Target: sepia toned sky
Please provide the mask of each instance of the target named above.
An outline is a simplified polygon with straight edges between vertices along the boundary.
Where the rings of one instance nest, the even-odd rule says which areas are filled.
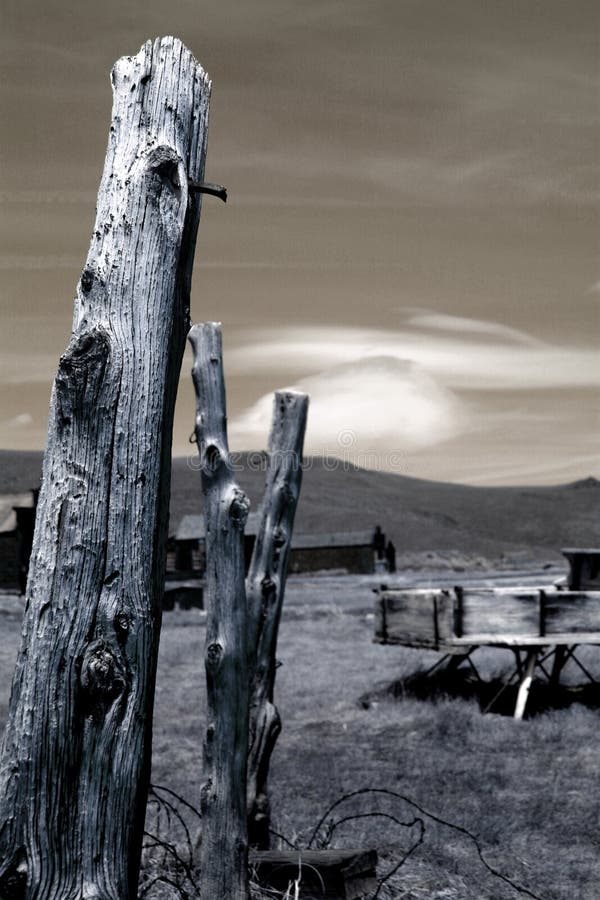
[[[197,245],[192,301],[192,318],[223,322],[232,448],[265,447],[272,390],[293,385],[311,393],[307,449],[414,476],[476,484],[557,483],[600,473],[600,253],[599,4],[594,0],[262,0],[146,0],[142,3],[5,0],[1,13],[0,326],[0,447],[43,448],[50,388],[58,357],[68,342],[75,288],[89,243],[110,118],[110,69],[118,56],[136,53],[145,39],[173,33],[186,43],[214,80],[206,177],[229,187],[228,204],[205,198]],[[176,416],[175,453],[188,455],[194,403],[186,355]]]

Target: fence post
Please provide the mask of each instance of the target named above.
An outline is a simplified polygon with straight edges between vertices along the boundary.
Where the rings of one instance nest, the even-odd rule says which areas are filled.
[[[308,395],[290,391],[282,391],[275,394],[268,450],[268,469],[260,522],[247,579],[247,590],[249,625],[248,631],[251,659],[248,772],[247,777],[247,795],[250,845],[268,850],[270,815],[267,781],[271,755],[281,728],[279,713],[274,703],[277,637],[283,602],[294,519],[302,480],[302,455],[308,408]]]
[[[202,831],[199,856],[202,894],[211,900],[248,900],[248,852],[246,810],[246,778],[248,735],[248,658],[244,552],[244,529],[249,507],[248,499],[235,483],[227,444],[225,390],[223,374],[221,330],[217,323],[192,326],[189,337],[194,352],[193,379],[197,399],[195,434],[199,449],[202,486],[204,497],[207,612],[205,654],[207,689],[207,723],[203,751],[203,784],[201,792]]]
[[[149,773],[152,708],[165,560],[173,409],[187,326],[192,261],[200,210],[200,196],[188,194],[188,180],[203,180],[210,84],[200,65],[178,39],[168,37],[147,42],[136,56],[119,59],[112,72],[113,98],[112,120],[91,245],[76,293],[72,339],[60,362],[51,397],[48,437],[28,584],[22,643],[16,667],[0,766],[0,897],[24,900],[133,900],[136,894]]]

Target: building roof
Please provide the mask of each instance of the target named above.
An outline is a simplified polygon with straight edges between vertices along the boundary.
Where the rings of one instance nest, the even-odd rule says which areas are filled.
[[[317,549],[362,546],[372,547],[373,543],[373,531],[355,531],[353,532],[294,534],[292,538],[292,549]]]
[[[374,529],[361,531],[315,534],[316,533],[292,534],[292,549],[319,549],[331,547],[372,546]],[[204,515],[186,515],[181,520],[175,534],[176,540],[184,541],[191,540],[203,540],[205,536]],[[254,537],[257,533],[261,519],[261,511],[256,511],[249,514],[245,530],[246,535]]]
[[[175,535],[176,540],[184,541],[187,540],[197,540],[204,539],[205,535],[205,524],[203,514],[193,515],[190,514],[183,516],[176,530]],[[245,529],[245,534],[251,536],[256,535],[260,522],[260,513],[257,511],[249,513]]]

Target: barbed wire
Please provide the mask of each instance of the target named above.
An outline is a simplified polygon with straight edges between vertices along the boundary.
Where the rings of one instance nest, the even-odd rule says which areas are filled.
[[[366,787],[344,794],[329,805],[312,830],[305,846],[270,828],[270,833],[282,844],[296,851],[330,848],[337,829],[354,821],[376,818],[385,819],[403,829],[418,829],[417,836],[399,858],[377,880],[377,887],[368,900],[378,900],[383,889],[406,862],[425,842],[427,832],[426,821],[434,822],[467,838],[475,848],[479,860],[490,875],[500,880],[517,893],[535,900],[544,900],[537,893],[507,876],[486,859],[483,847],[478,837],[466,827],[450,821],[427,809],[407,795],[385,788]],[[195,861],[195,846],[192,836],[193,826],[186,816],[198,826],[202,816],[194,805],[171,789],[160,785],[152,785],[149,792],[148,809],[154,811],[154,831],[144,831],[142,874],[138,897],[156,900],[174,896],[182,900],[198,900],[201,896],[201,876]],[[419,814],[407,820],[386,810],[372,809],[344,814],[333,818],[333,813],[345,804],[370,796],[390,799],[407,805]],[[296,879],[284,893],[253,882],[251,893],[255,899],[301,897],[300,879]]]

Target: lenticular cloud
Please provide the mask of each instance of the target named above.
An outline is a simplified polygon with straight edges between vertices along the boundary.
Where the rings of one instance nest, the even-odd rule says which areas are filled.
[[[305,450],[310,454],[344,456],[359,461],[374,454],[410,451],[442,442],[455,436],[463,430],[466,420],[461,403],[452,392],[442,386],[416,363],[391,356],[373,356],[334,366],[321,372],[304,377],[293,387],[311,394]],[[232,442],[247,449],[264,446],[266,441],[266,427],[271,415],[272,395],[266,395],[233,422],[230,429]]]

